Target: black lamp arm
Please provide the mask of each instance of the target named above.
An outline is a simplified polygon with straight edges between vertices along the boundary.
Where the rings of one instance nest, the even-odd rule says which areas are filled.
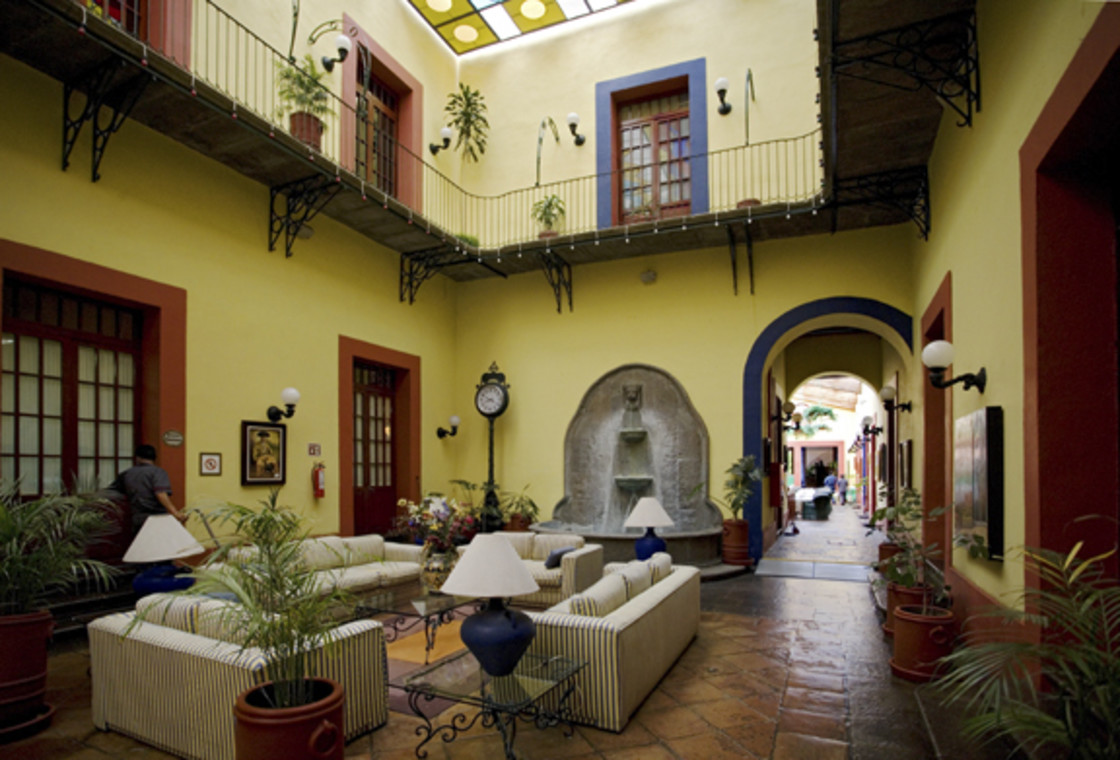
[[[978,373],[968,373],[960,375],[950,380],[944,380],[945,371],[944,368],[934,369],[930,368],[930,375],[931,384],[935,387],[941,389],[947,388],[958,383],[963,383],[963,389],[966,390],[976,387],[980,393],[984,392],[986,385],[986,368],[981,368]]]
[[[295,412],[295,404],[286,404],[284,410],[282,410],[276,406],[270,406],[267,412],[268,419],[273,423],[277,423],[283,418],[291,418]]]

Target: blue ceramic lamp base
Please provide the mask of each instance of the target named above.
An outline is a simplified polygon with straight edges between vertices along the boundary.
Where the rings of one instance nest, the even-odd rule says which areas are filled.
[[[493,676],[510,675],[535,636],[535,625],[526,613],[506,608],[500,598],[491,598],[485,609],[467,618],[461,626],[460,635],[463,642],[487,673]]]
[[[656,535],[652,527],[648,527],[645,534],[635,541],[635,549],[637,560],[645,560],[651,557],[654,553],[666,551],[667,546],[665,541],[660,537]]]

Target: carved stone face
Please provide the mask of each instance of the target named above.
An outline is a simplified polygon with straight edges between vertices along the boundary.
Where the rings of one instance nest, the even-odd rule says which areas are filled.
[[[641,407],[642,399],[642,385],[624,385],[623,392],[626,409],[628,411],[636,411]]]

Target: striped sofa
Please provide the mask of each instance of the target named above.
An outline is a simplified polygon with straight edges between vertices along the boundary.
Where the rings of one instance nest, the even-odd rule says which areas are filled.
[[[99,729],[119,732],[181,757],[203,760],[233,760],[235,752],[233,706],[239,693],[270,678],[268,660],[258,648],[243,649],[222,631],[218,611],[224,602],[203,597],[153,594],[138,601],[138,608],[157,606],[145,612],[146,619],[126,634],[136,612],[109,614],[88,624],[93,722]],[[345,687],[344,730],[347,741],[382,725],[388,720],[388,686],[384,632],[379,622],[363,620],[334,628],[332,645],[317,652],[317,674],[340,682]]]
[[[607,565],[607,572],[598,583],[543,612],[529,612],[536,625],[536,635],[528,652],[552,656],[560,655],[588,663],[575,677],[577,690],[568,704],[574,721],[619,733],[633,714],[698,633],[700,614],[700,572],[693,566],[672,566],[668,554],[656,554],[649,561]]]
[[[586,544],[582,536],[570,534],[549,534],[514,531],[503,531],[498,534],[507,539],[523,561],[540,588],[536,593],[515,597],[513,601],[516,606],[549,607],[592,585],[603,575],[603,547],[598,544]],[[553,568],[545,568],[546,560],[554,550],[572,548],[563,555],[558,566]]]

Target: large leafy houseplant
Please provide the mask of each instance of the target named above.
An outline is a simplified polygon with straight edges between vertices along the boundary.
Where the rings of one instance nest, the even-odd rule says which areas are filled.
[[[196,572],[197,582],[187,593],[224,595],[237,601],[224,607],[220,621],[226,630],[237,631],[244,647],[258,647],[266,653],[273,684],[260,692],[269,706],[281,708],[308,704],[315,701],[312,663],[317,649],[331,644],[331,632],[337,624],[331,614],[350,599],[345,590],[324,586],[313,568],[305,564],[301,543],[309,534],[297,512],[278,503],[280,490],[274,488],[259,509],[229,503],[213,511],[218,524],[232,526],[234,535]]]
[[[557,194],[549,194],[537,200],[531,208],[531,214],[533,219],[540,223],[544,230],[542,235],[553,232],[555,226],[566,214],[565,202]]]
[[[306,54],[300,66],[283,62],[277,62],[278,96],[281,103],[278,115],[301,112],[321,117],[329,113],[330,95],[322,83],[326,72],[320,68],[310,54]]]
[[[741,517],[743,511],[757,484],[761,482],[762,474],[753,454],[738,459],[726,470],[727,478],[724,483],[724,497],[713,499],[731,512],[732,518],[723,520],[723,531],[721,545],[722,562],[730,565],[749,566],[752,561],[749,551],[749,522]]]
[[[963,729],[970,738],[1009,738],[1027,752],[1060,750],[1071,760],[1106,760],[1120,755],[1120,584],[1104,574],[1102,562],[1116,550],[1084,560],[1078,557],[1084,545],[1079,542],[1066,554],[1040,549],[1025,549],[1022,554],[1029,573],[1035,575],[1039,585],[1022,590],[1017,601],[1024,607],[1002,608],[985,613],[984,618],[1004,624],[998,628],[977,628],[964,646],[942,660],[951,670],[939,685],[950,704],[960,705],[968,716]],[[1022,635],[1025,627],[1034,625],[1041,629],[1038,639]]]
[[[460,83],[458,91],[450,93],[444,110],[447,115],[447,122],[456,132],[456,149],[462,149],[464,157],[477,163],[479,156],[485,153],[489,124],[486,116],[487,108],[483,95],[477,90],[464,83]]]
[[[504,491],[500,493],[500,505],[503,519],[507,526],[506,530],[528,530],[530,525],[539,519],[539,507],[533,499],[528,494],[529,485],[526,485],[520,492]]]

